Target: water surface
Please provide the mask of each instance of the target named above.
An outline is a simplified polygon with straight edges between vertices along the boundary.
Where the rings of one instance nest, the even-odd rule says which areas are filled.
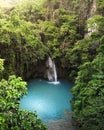
[[[38,115],[43,121],[52,120],[56,120],[65,118],[65,111],[71,111],[70,101],[72,97],[72,95],[70,91],[72,87],[72,84],[69,82],[64,80],[60,80],[60,81],[54,84],[54,83],[49,82],[45,80],[37,79],[33,79],[35,80],[30,80],[28,83],[28,95],[24,96],[21,100],[20,104],[20,108],[23,109],[33,111],[37,111]]]

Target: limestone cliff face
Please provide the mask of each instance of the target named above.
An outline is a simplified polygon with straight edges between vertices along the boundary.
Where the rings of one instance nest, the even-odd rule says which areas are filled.
[[[96,14],[97,5],[96,0],[93,0],[89,9],[90,11],[89,10],[89,15],[86,21],[91,20]],[[94,25],[91,25],[87,23],[86,27],[87,25],[87,31],[84,36],[85,38],[91,35],[92,33],[97,31],[97,24],[95,23],[92,24]]]
[[[47,57],[45,60],[39,61],[38,62],[35,66],[30,65],[32,66],[31,67],[29,71],[25,73],[24,78],[25,79],[29,80],[27,79],[32,78],[41,78],[48,79],[47,74],[47,72],[48,68],[46,64],[47,62]],[[60,78],[67,78],[68,77],[67,74],[67,70],[61,66],[61,62],[58,60],[56,60],[54,61],[56,66],[57,76],[58,80]]]
[[[93,17],[96,13],[97,5],[96,0],[93,0],[90,8],[89,16],[90,18]]]

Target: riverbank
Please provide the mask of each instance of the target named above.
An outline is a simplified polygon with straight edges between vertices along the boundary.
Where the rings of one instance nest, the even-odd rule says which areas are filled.
[[[58,119],[60,120],[53,120],[49,121],[48,128],[48,130],[78,130],[78,128],[76,124],[77,123],[75,123],[72,121],[67,120],[63,119]]]
[[[48,130],[78,130],[78,128],[77,124],[73,118],[73,113],[68,111],[65,111],[64,113],[66,118],[62,119],[54,120],[49,120],[48,123]]]

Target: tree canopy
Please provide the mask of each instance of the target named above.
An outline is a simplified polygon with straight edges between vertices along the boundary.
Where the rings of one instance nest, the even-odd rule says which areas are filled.
[[[67,72],[68,76],[67,78],[75,82],[75,84],[72,90],[73,95],[72,104],[73,109],[74,113],[74,117],[79,125],[80,129],[85,130],[103,130],[104,118],[103,112],[104,106],[104,96],[103,98],[104,90],[104,66],[103,68],[104,60],[104,1],[102,0],[44,0],[37,3],[33,0],[26,1],[11,7],[7,8],[0,8],[0,61],[0,75],[1,83],[0,81],[1,105],[2,105],[0,114],[1,130],[8,129],[14,130],[25,129],[34,129],[41,130],[46,129],[39,119],[36,118],[36,113],[32,114],[34,113],[19,110],[19,100],[22,95],[26,93],[26,83],[20,78],[15,77],[20,76],[25,79],[30,78],[36,66],[38,66],[38,63],[46,59],[50,55],[56,62],[60,62],[58,67],[60,67]],[[12,74],[17,75],[15,76],[9,76]],[[29,123],[25,120],[26,116]],[[90,35],[88,34],[90,29]],[[18,119],[21,123],[19,124]]]

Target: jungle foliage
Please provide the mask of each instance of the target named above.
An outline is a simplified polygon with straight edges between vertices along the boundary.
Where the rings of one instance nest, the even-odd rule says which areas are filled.
[[[23,78],[19,77],[18,78],[15,75],[9,76],[8,80],[2,79],[0,82],[0,130],[45,130],[47,129],[44,124],[42,124],[41,120],[37,118],[37,116],[36,112],[29,112],[24,110],[20,110],[19,105],[20,99],[27,91],[26,82],[22,81],[22,79]],[[1,63],[0,65],[0,71],[3,70]],[[0,61],[2,61],[1,59]]]
[[[75,85],[72,90],[74,98],[71,100],[74,113],[74,117],[76,120],[81,130],[104,130],[104,95],[104,55],[104,1],[102,0],[44,0],[38,3],[33,0],[30,0],[8,9],[1,9],[0,12],[0,58],[5,59],[0,61],[0,79],[5,78],[8,80],[1,80],[0,84],[1,88],[0,92],[5,91],[6,96],[10,96],[10,98],[5,100],[2,94],[2,99],[4,115],[1,113],[2,128],[8,129],[8,127],[14,130],[14,129],[18,130],[20,128],[25,129],[23,124],[18,124],[17,120],[24,120],[26,115],[29,119],[29,123],[26,127],[32,130],[31,126],[32,120],[34,126],[36,130],[41,130],[46,129],[37,118],[35,113],[35,120],[32,114],[25,111],[18,111],[18,99],[25,93],[21,93],[21,90],[25,92],[24,82],[19,78],[13,77],[9,77],[10,74],[14,74],[21,77],[25,79],[30,77],[26,77],[27,73],[29,72],[33,73],[34,67],[40,62],[45,59],[50,55],[54,59],[60,61],[60,66],[64,69],[66,69],[69,75],[68,79],[72,79],[75,81]],[[86,37],[85,38],[85,33],[87,33],[89,27],[96,30]],[[95,1],[97,7],[96,12],[91,12],[92,5]],[[16,87],[12,93],[14,97],[11,96],[11,87]],[[11,104],[14,104],[15,108],[11,108]],[[11,121],[10,125],[7,121]],[[3,67],[4,62],[5,71]],[[17,88],[19,84],[21,87]],[[17,85],[17,79],[19,83]],[[15,118],[15,120],[11,119]],[[17,122],[17,129],[16,127]],[[13,85],[16,84],[16,86]]]
[[[104,65],[103,67],[104,61],[104,36],[104,21],[103,23],[104,18],[103,11],[103,7],[104,1],[97,0],[97,14],[91,19],[90,19],[87,21],[91,28],[92,26],[92,29],[95,25],[96,22],[96,31],[91,34],[92,35],[80,41],[78,41],[74,47],[74,51],[75,49],[77,53],[76,55],[75,51],[73,52],[76,57],[78,57],[77,59],[79,62],[79,58],[82,63],[77,65],[78,69],[79,68],[77,77],[76,77],[75,81],[75,85],[72,90],[74,97],[72,101],[72,106],[75,114],[75,118],[77,121],[79,125],[80,130],[92,130],[90,129],[99,130],[103,130],[104,128],[103,124],[104,122],[104,102],[103,104],[104,98]]]
[[[67,1],[58,0],[46,1],[42,4],[36,5],[33,0],[29,2],[24,4],[20,4],[14,8],[13,8],[6,10],[1,10],[0,25],[0,49],[6,51],[1,51],[0,53],[0,57],[4,59],[5,59],[5,64],[6,71],[4,73],[6,77],[9,74],[15,74],[26,78],[26,74],[32,71],[33,73],[33,68],[31,68],[38,64],[36,63],[46,58],[49,54],[52,58],[57,58],[61,57],[63,60],[65,56],[68,49],[72,47],[76,41],[82,37],[79,31],[78,20],[78,16],[74,14],[70,10],[69,2]],[[65,65],[67,61],[65,59]],[[64,67],[63,61],[61,61],[63,65]],[[64,66],[67,67],[67,65]]]

